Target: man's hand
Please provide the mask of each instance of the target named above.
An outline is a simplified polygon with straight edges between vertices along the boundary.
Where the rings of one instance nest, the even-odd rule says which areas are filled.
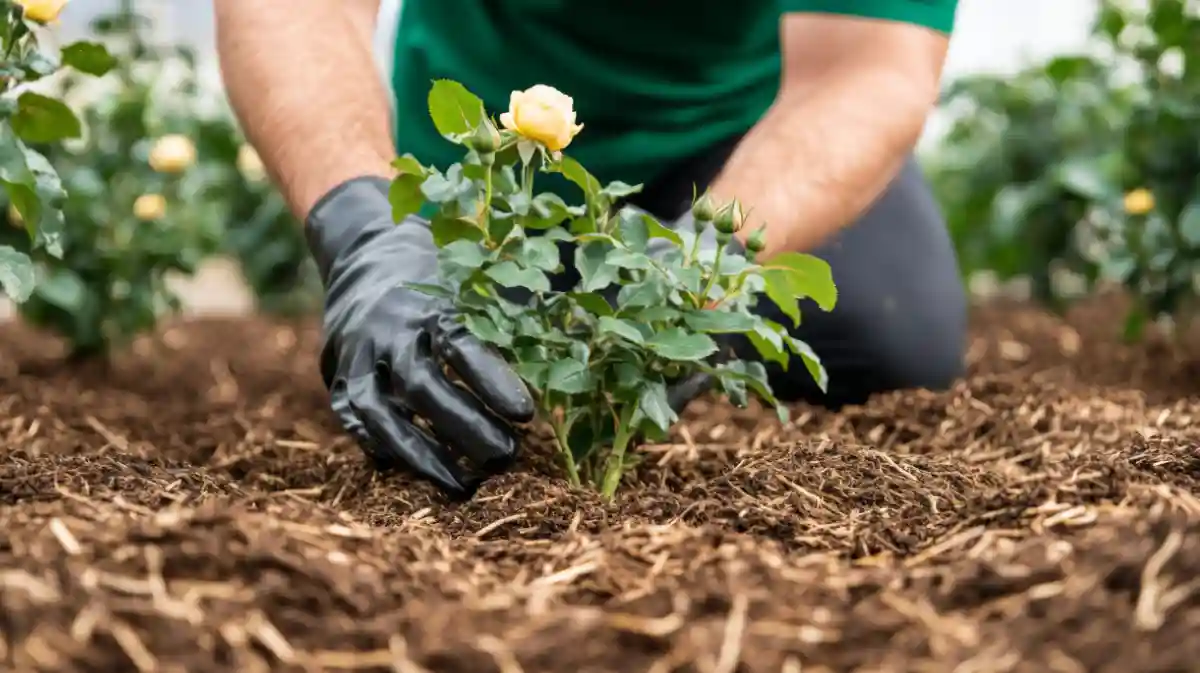
[[[534,402],[523,382],[498,356],[468,333],[454,318],[450,303],[402,287],[407,283],[437,283],[437,252],[428,223],[413,217],[395,226],[387,197],[388,180],[368,177],[345,182],[316,204],[306,224],[308,238],[327,290],[321,370],[339,420],[381,467],[404,465],[454,495],[470,496],[481,478],[507,467],[520,448],[508,422],[526,423],[534,417]],[[443,372],[448,365],[469,391],[453,383]],[[458,466],[462,456],[476,469],[467,471]],[[416,416],[427,422],[429,432],[416,425]]]
[[[751,230],[767,225],[764,259],[784,251],[810,251],[856,218],[881,195],[914,147],[939,93],[941,72],[949,42],[947,35],[907,23],[823,14],[785,13],[781,30],[783,70],[780,92],[773,106],[741,142],[710,189],[722,203],[736,198],[749,209],[749,224],[739,236],[743,242]]]

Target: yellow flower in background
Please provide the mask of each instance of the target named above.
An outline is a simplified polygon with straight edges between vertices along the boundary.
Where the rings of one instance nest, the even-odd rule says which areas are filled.
[[[239,171],[244,177],[255,182],[265,177],[265,168],[258,153],[250,144],[243,144],[239,149],[236,164]]]
[[[16,4],[23,8],[25,17],[33,21],[45,24],[55,21],[69,0],[15,0]]]
[[[511,92],[509,111],[500,116],[501,124],[507,129],[514,131],[527,138],[541,143],[552,151],[562,151],[582,129],[583,125],[577,125],[572,98],[550,86],[540,84],[523,91]]]
[[[1142,188],[1138,188],[1127,193],[1124,198],[1124,208],[1127,213],[1133,215],[1143,215],[1154,209],[1155,205],[1155,199],[1152,193],[1148,189]]]
[[[178,173],[191,166],[196,161],[196,148],[188,137],[179,134],[163,135],[157,140],[150,152],[149,163],[154,170],[163,173]]]
[[[133,206],[134,215],[139,219],[145,221],[150,221],[160,219],[165,215],[166,209],[166,200],[161,194],[145,194],[137,198]]]

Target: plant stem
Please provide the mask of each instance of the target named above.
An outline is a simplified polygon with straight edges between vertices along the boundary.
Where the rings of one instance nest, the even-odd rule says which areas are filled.
[[[601,490],[601,496],[606,500],[611,500],[615,494],[623,475],[626,450],[635,433],[630,427],[637,404],[627,404],[617,421],[617,426],[613,444],[607,460]]]
[[[533,194],[533,187],[535,167],[532,158],[530,162],[524,165],[522,175],[522,191],[527,198],[532,202]]]
[[[708,296],[712,289],[720,273],[721,262],[727,241],[721,241],[722,235],[718,233],[718,244],[713,268],[709,280],[704,288],[700,298],[700,306],[697,308],[703,308],[707,302]]]
[[[567,474],[568,481],[572,486],[577,487],[581,485],[580,475],[569,444],[568,440],[570,429],[570,424],[551,421],[551,423],[557,444],[562,455],[564,464]]]
[[[493,195],[493,183],[492,168],[489,164],[485,173],[485,193],[483,201],[481,205],[478,221],[479,226],[487,242],[491,244],[490,229],[490,206]]]

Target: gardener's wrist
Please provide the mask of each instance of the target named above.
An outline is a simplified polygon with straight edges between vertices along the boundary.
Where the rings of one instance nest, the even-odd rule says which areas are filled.
[[[335,185],[317,198],[304,221],[306,240],[323,278],[327,278],[333,263],[348,251],[393,225],[388,195],[390,180],[384,176],[365,174],[346,179]]]

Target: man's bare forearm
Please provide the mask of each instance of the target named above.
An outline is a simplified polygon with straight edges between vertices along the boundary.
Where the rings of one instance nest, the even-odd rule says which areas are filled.
[[[898,172],[918,140],[925,121],[936,102],[948,40],[945,36],[911,25],[845,17],[788,14],[783,22],[784,70],[780,93],[774,105],[744,139],[710,189],[718,199],[737,198],[750,212],[746,229],[739,235],[743,240],[755,229],[766,224],[766,257],[783,251],[809,251],[852,222],[880,196]]]
[[[216,0],[217,47],[227,94],[245,132],[296,215],[304,219],[320,197],[345,180],[364,175],[391,176],[390,162],[394,156],[387,98],[372,56],[370,30],[380,0]]]
[[[809,251],[854,219],[878,197],[896,175],[918,138],[929,106],[922,100],[916,100],[901,82],[890,84],[874,76],[831,79],[828,85],[801,99],[781,98],[740,144],[711,188],[715,197],[725,200],[736,197],[749,212],[746,228],[738,234],[743,240],[757,227],[767,225],[765,257],[784,251]]]

